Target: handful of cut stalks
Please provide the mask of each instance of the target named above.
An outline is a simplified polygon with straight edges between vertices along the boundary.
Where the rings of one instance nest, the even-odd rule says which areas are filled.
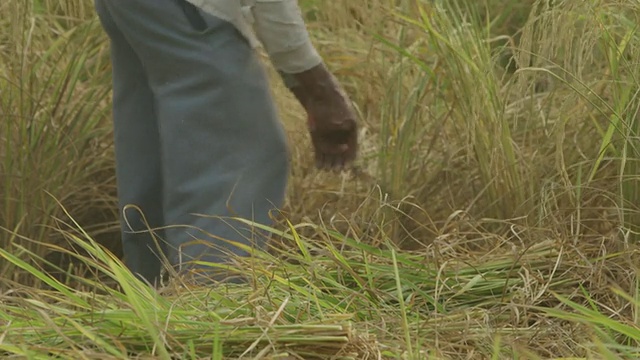
[[[567,281],[553,279],[562,251],[549,242],[539,244],[520,254],[508,253],[496,254],[491,262],[477,262],[470,258],[452,258],[435,266],[427,255],[375,248],[349,239],[343,239],[340,250],[332,243],[305,241],[295,238],[298,248],[283,254],[259,254],[237,268],[253,273],[252,286],[231,285],[186,289],[165,296],[137,281],[115,257],[90,241],[78,241],[92,256],[81,260],[90,263],[96,272],[111,279],[117,286],[110,287],[100,280],[69,274],[85,291],[58,281],[1,248],[0,257],[12,262],[41,280],[52,289],[46,291],[19,287],[11,294],[0,297],[0,358],[126,359],[135,358],[174,359],[380,359],[378,335],[395,331],[385,326],[423,327],[418,323],[409,325],[408,318],[425,321],[433,316],[450,315],[507,300],[514,294],[540,286],[550,289],[567,286]],[[549,269],[551,273],[528,276],[528,268],[535,264],[537,269]]]

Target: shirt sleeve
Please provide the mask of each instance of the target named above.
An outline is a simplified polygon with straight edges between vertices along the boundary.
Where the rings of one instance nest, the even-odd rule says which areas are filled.
[[[316,66],[323,61],[311,41],[297,0],[252,0],[249,9],[255,34],[263,46],[275,68],[281,73],[290,74],[300,73]]]

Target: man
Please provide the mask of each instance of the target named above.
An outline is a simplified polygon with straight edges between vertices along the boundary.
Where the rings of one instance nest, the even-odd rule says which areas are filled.
[[[158,280],[164,259],[181,273],[215,268],[214,264],[223,264],[230,253],[247,257],[252,247],[264,247],[266,236],[227,222],[223,217],[241,217],[262,224],[270,223],[270,211],[283,203],[288,174],[288,152],[283,131],[276,114],[265,73],[252,48],[261,42],[286,84],[307,111],[317,167],[324,169],[342,169],[355,159],[357,143],[355,115],[339,85],[327,69],[311,43],[296,0],[255,0],[241,5],[240,0],[96,0],[96,8],[102,25],[110,39],[113,74],[113,113],[119,202],[122,210],[122,238],[126,264],[133,272],[146,281],[154,283]]]

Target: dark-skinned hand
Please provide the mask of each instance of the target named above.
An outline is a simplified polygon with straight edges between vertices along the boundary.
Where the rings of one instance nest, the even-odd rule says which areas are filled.
[[[355,160],[357,154],[358,140],[356,116],[348,98],[337,81],[324,65],[320,65],[310,70],[294,75],[299,85],[291,89],[307,112],[308,124],[315,155],[316,166],[321,169],[330,170],[343,170]]]

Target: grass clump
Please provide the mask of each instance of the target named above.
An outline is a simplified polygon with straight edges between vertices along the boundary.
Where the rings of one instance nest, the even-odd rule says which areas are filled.
[[[16,232],[27,238],[58,245],[63,241],[54,230],[57,220],[64,216],[54,199],[69,205],[74,213],[84,214],[83,219],[87,221],[87,230],[95,230],[94,234],[105,231],[113,222],[113,177],[110,173],[112,165],[108,124],[104,120],[109,108],[109,75],[108,58],[99,23],[87,12],[84,19],[64,20],[66,27],[62,26],[59,18],[43,11],[50,10],[26,1],[5,1],[0,7],[2,29],[0,43],[5,44],[0,50],[0,113],[3,119],[0,134],[0,228],[1,248],[17,252],[16,244],[43,256],[49,251],[37,242],[24,241],[18,236],[10,236],[10,232]],[[4,262],[0,267],[0,277],[20,276],[10,264]]]

